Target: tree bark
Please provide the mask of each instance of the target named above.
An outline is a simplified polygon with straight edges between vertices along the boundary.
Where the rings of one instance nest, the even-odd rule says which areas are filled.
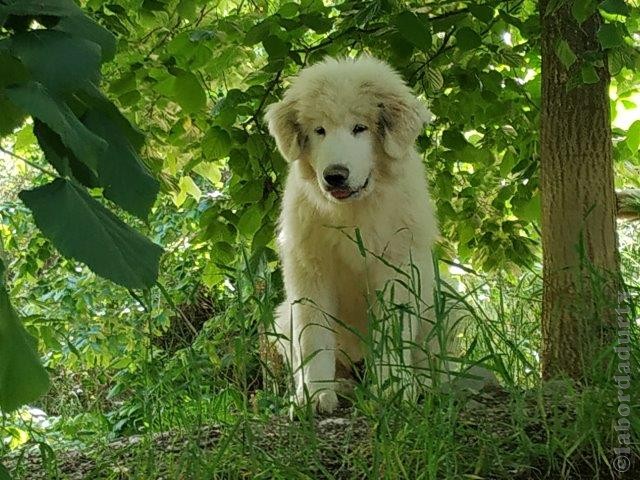
[[[539,4],[542,28],[541,190],[542,206],[543,286],[542,339],[542,372],[545,379],[564,374],[580,381],[588,380],[590,369],[599,352],[613,340],[619,268],[616,229],[617,208],[614,181],[608,89],[610,80],[606,60],[596,36],[601,20],[597,13],[580,25],[572,16],[569,2],[549,15],[544,15],[550,0],[541,0]],[[600,51],[603,64],[597,69],[598,83],[582,84],[580,72],[585,61],[583,53]],[[576,62],[567,70],[556,54],[558,43],[565,40],[577,56]]]

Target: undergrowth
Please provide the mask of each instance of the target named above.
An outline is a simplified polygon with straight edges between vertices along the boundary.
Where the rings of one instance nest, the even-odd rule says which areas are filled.
[[[405,402],[399,396],[380,395],[370,368],[360,378],[336,419],[324,419],[300,410],[289,420],[289,384],[284,367],[268,359],[260,341],[281,295],[281,282],[268,257],[245,258],[231,273],[225,296],[211,294],[206,300],[207,317],[186,328],[204,295],[201,288],[193,289],[193,296],[176,302],[169,323],[155,324],[167,308],[164,296],[137,298],[139,335],[136,346],[121,348],[127,363],[111,357],[109,364],[81,362],[64,369],[64,359],[51,363],[54,387],[42,403],[1,418],[2,452],[13,478],[73,478],[68,463],[77,457],[90,465],[84,478],[183,478],[187,479],[270,478],[360,478],[445,479],[472,478],[608,478],[616,475],[613,448],[618,446],[618,386],[614,379],[617,365],[612,361],[598,372],[589,386],[579,386],[566,379],[542,384],[539,375],[541,277],[538,269],[485,277],[469,271],[438,279],[437,323],[452,316],[461,320],[456,330],[459,356],[446,359],[466,366],[480,364],[493,372],[501,385],[478,391],[436,384],[423,388],[417,402]],[[623,243],[623,268],[631,298],[628,304],[631,318],[636,319],[640,250],[636,242]],[[629,423],[636,469],[640,425],[637,377],[632,376]],[[43,475],[34,477],[34,456]],[[637,339],[638,322],[632,322],[633,333]],[[632,363],[637,372],[638,360],[634,351]],[[68,451],[77,452],[70,461]],[[79,355],[70,348],[67,355]],[[442,271],[450,266],[440,262]]]

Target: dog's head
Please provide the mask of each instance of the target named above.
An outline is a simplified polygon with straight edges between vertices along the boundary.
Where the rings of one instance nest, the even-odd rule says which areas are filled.
[[[316,183],[325,198],[334,202],[344,202],[361,198],[373,190],[375,184],[391,174],[393,162],[401,162],[414,147],[415,140],[430,116],[429,112],[417,99],[398,74],[385,63],[370,57],[339,60],[329,59],[302,70],[294,80],[281,101],[269,106],[265,116],[271,134],[275,139],[280,152],[287,161],[300,161],[304,177]]]

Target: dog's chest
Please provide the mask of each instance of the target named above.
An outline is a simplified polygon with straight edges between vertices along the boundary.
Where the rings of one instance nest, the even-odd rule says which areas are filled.
[[[411,247],[411,240],[412,236],[408,226],[400,215],[392,216],[382,215],[378,212],[365,212],[351,216],[346,215],[341,218],[327,219],[323,224],[319,233],[322,239],[317,245],[322,249],[326,249],[323,253],[326,258],[334,258],[347,266],[351,271],[363,271],[367,264],[378,262],[382,259],[392,263],[402,263]]]

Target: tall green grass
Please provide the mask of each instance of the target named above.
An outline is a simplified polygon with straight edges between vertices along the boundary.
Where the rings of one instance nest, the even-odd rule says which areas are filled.
[[[113,394],[119,401],[71,402],[60,408],[61,418],[49,429],[29,427],[29,421],[4,416],[3,433],[16,426],[31,435],[45,460],[48,478],[68,478],[60,472],[58,447],[79,447],[95,465],[88,478],[183,478],[187,479],[272,478],[382,478],[386,479],[535,478],[607,478],[613,474],[611,449],[616,445],[617,395],[612,369],[602,369],[585,388],[563,379],[542,385],[539,374],[541,283],[539,270],[522,271],[519,275],[437,274],[435,305],[427,316],[434,324],[433,337],[444,348],[455,336],[456,352],[430,356],[421,384],[419,400],[403,401],[403,384],[388,391],[380,384],[375,367],[385,355],[379,348],[407,348],[397,327],[405,316],[422,311],[421,299],[413,298],[409,305],[396,302],[390,291],[377,293],[382,308],[372,311],[372,323],[383,341],[374,342],[372,334],[361,338],[369,347],[364,376],[359,377],[341,415],[349,419],[327,430],[321,418],[304,409],[297,410],[294,421],[289,420],[290,374],[265,359],[258,345],[273,320],[273,312],[282,295],[279,276],[268,259],[247,256],[229,272],[231,289],[224,309],[211,318],[192,344],[168,355],[154,344],[154,327],[146,325],[146,339],[137,368],[110,372],[121,390]],[[479,364],[492,371],[502,386],[481,392],[446,387],[439,379],[452,363],[462,370]],[[622,263],[629,290],[637,294],[640,275],[640,246],[631,242],[623,250]],[[417,293],[421,280],[414,270],[397,272],[402,284],[387,284],[386,289],[408,288]],[[180,442],[169,450],[157,434],[169,431]],[[135,433],[141,437],[116,449],[112,442]],[[33,478],[19,460],[13,478]],[[636,443],[640,420],[636,410],[630,417]],[[640,385],[638,378],[631,391],[637,410]],[[628,306],[637,319],[637,300],[630,298]],[[452,373],[453,382],[466,379],[465,373]],[[439,261],[437,272],[449,270],[449,265]],[[394,365],[411,373],[411,365]],[[149,308],[164,308],[160,300]],[[637,340],[638,324],[632,326]]]

